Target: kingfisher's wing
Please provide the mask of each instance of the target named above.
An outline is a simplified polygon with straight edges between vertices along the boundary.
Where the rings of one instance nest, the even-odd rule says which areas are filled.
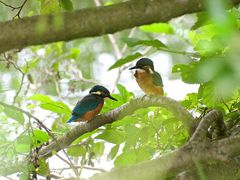
[[[163,88],[163,82],[161,76],[158,72],[154,72],[153,75],[153,81],[154,85],[158,86],[162,86]]]
[[[86,96],[76,104],[76,105],[72,111],[72,117],[67,121],[70,122],[74,122],[78,119],[82,117],[86,112],[93,110],[98,107],[99,103],[101,103],[101,101],[95,97],[90,95],[89,95],[87,96]]]
[[[84,97],[82,100],[77,103],[72,112],[73,115],[77,115],[81,116],[87,112],[95,109],[99,105],[100,101],[93,96],[89,95],[89,96]]]

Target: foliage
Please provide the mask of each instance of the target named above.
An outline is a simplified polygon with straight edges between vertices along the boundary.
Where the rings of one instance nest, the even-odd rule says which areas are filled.
[[[239,9],[235,7],[226,11],[224,0],[214,4],[209,1],[208,12],[188,16],[192,20],[196,19],[195,23],[170,21],[169,23],[159,23],[141,26],[134,31],[133,37],[129,36],[131,29],[113,35],[116,42],[109,41],[107,36],[41,45],[27,48],[18,53],[10,52],[0,56],[1,79],[0,84],[0,101],[18,108],[14,108],[1,104],[0,109],[0,165],[3,166],[7,163],[13,163],[19,159],[26,157],[38,148],[46,145],[48,141],[55,139],[41,127],[34,117],[38,117],[52,132],[55,138],[71,129],[66,123],[71,114],[71,109],[80,97],[84,96],[92,85],[98,83],[117,88],[113,95],[119,101],[106,100],[102,113],[118,107],[128,102],[138,94],[129,91],[129,79],[123,79],[125,70],[131,62],[143,56],[156,56],[162,53],[168,53],[173,63],[172,74],[165,78],[181,79],[184,83],[200,85],[198,91],[190,93],[180,102],[184,107],[198,116],[213,108],[219,108],[224,114],[224,120],[229,119],[234,122],[239,116],[240,101],[239,99],[240,93],[239,89],[240,81],[239,41],[240,37],[239,30]],[[170,112],[162,108],[151,107],[140,109],[120,120],[99,128],[93,132],[87,133],[75,140],[66,150],[67,155],[81,166],[98,166],[98,162],[104,158],[109,160],[102,163],[112,162],[114,167],[120,167],[129,166],[144,161],[153,159],[158,156],[178,148],[188,140],[189,135],[180,121],[173,116]],[[93,3],[89,1],[80,2],[76,0],[39,0],[28,2],[29,6],[22,11],[25,16],[30,16],[40,14],[57,13],[63,11],[72,11],[79,8],[94,7]],[[51,171],[51,160],[50,165],[41,158],[36,173],[42,176],[48,175]],[[10,20],[11,12],[0,6],[0,21]],[[108,72],[119,73],[120,80],[114,76],[111,80],[106,79],[112,75],[100,76],[108,70],[113,70]],[[121,57],[114,53],[114,45],[120,50],[126,46],[126,51],[121,51]],[[116,0],[102,2],[108,5],[120,2]],[[116,78],[115,85],[112,79]],[[30,112],[31,116],[24,112]],[[175,58],[177,53],[179,59]]]

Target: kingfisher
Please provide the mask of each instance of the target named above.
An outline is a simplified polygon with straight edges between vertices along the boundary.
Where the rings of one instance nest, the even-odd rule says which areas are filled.
[[[140,88],[144,91],[146,95],[150,95],[161,96],[164,94],[163,85],[162,79],[160,74],[154,70],[154,66],[153,61],[148,58],[140,58],[142,59],[138,60],[135,66],[130,68],[129,70],[137,69],[134,75],[137,82]]]
[[[103,106],[104,102],[104,98],[109,98],[116,101],[118,100],[111,96],[109,90],[104,87],[100,85],[96,85],[90,89],[89,94],[79,101],[78,101],[76,105],[73,109],[71,118],[67,121],[67,123],[85,121],[89,121],[98,114],[101,110]]]

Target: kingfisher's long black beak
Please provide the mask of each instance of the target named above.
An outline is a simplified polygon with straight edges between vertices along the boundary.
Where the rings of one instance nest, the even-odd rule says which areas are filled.
[[[117,101],[119,101],[110,95],[107,97],[113,100]]]
[[[138,69],[138,67],[136,66],[129,68],[129,70]]]

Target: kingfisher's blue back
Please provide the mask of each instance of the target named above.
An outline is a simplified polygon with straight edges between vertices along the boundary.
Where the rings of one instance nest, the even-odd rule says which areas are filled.
[[[90,120],[100,112],[102,108],[104,102],[103,98],[100,97],[94,94],[90,94],[86,96],[81,100],[77,103],[72,112],[72,116],[71,117],[68,121],[67,123],[73,122],[84,121],[88,121]]]

